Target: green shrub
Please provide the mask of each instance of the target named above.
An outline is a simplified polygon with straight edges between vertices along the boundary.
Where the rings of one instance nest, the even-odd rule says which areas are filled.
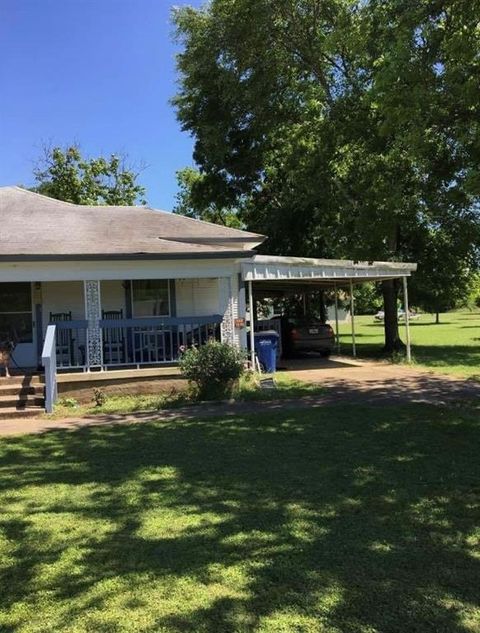
[[[194,386],[197,396],[201,399],[220,399],[230,394],[234,382],[242,375],[244,364],[244,354],[237,348],[224,343],[210,342],[200,347],[187,349],[183,354],[180,360],[180,370],[190,384]]]
[[[62,397],[57,400],[57,405],[68,408],[74,408],[78,407],[78,402],[75,398],[67,397]]]
[[[107,396],[104,390],[100,388],[93,388],[93,400],[95,404],[96,407],[100,407],[104,405],[105,404],[107,400]]]

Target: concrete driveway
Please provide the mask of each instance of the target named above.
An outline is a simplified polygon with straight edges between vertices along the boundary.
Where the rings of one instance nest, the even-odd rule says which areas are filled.
[[[434,373],[411,366],[374,361],[354,360],[348,357],[333,357],[329,360],[314,358],[293,359],[282,363],[289,375],[301,381],[323,385],[333,391],[339,397],[365,396],[370,400],[401,400],[407,402],[426,402],[437,404],[449,401],[467,399],[480,401],[480,383],[449,375]]]

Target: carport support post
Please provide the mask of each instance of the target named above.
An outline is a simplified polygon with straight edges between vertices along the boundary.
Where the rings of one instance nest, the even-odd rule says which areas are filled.
[[[251,279],[248,282],[249,303],[250,325],[250,345],[251,365],[252,371],[255,371],[255,349],[254,344],[255,340],[254,333],[254,316],[253,293],[253,285]]]
[[[340,352],[339,326],[338,309],[338,296],[337,285],[335,281],[334,283],[334,287],[335,309],[335,326],[336,342],[337,354],[341,353]]]
[[[406,350],[407,362],[410,363],[411,361],[411,339],[410,335],[409,312],[408,287],[407,284],[407,277],[403,275],[403,283],[404,305],[405,318],[406,338]]]
[[[355,329],[355,325],[354,321],[355,317],[354,301],[353,290],[353,283],[351,278],[350,280],[350,299],[351,321],[352,345],[352,353],[355,358],[356,356],[356,348]]]

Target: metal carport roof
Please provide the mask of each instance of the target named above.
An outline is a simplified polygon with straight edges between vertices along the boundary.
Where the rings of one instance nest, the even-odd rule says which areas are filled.
[[[354,317],[353,285],[368,282],[377,282],[390,279],[402,279],[404,293],[405,317],[407,336],[407,360],[411,360],[411,350],[408,313],[409,313],[407,283],[407,279],[417,268],[417,264],[398,262],[339,260],[273,256],[257,255],[241,262],[241,272],[242,280],[247,282],[249,303],[252,307],[254,299],[254,291],[266,293],[304,292],[321,287],[340,288],[347,285],[350,289],[350,301],[352,320],[352,348],[355,356],[355,340]],[[255,366],[253,309],[250,309],[252,323],[250,329],[251,357],[252,366]],[[337,294],[335,291],[336,323],[336,336],[338,340]]]
[[[287,287],[292,285],[297,286],[310,284],[328,286],[339,286],[349,284],[351,280],[354,284],[407,277],[418,268],[416,263],[389,262],[358,262],[351,260],[340,260],[288,257],[256,255],[241,263],[242,279],[245,281],[262,282],[262,288],[270,285],[276,287],[283,286]]]

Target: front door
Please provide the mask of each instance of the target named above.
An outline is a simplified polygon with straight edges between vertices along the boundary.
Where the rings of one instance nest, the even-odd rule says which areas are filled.
[[[37,367],[37,356],[32,307],[32,285],[28,282],[14,282],[12,283],[0,283],[0,339],[13,338],[17,343],[11,362],[12,369],[22,369]]]

